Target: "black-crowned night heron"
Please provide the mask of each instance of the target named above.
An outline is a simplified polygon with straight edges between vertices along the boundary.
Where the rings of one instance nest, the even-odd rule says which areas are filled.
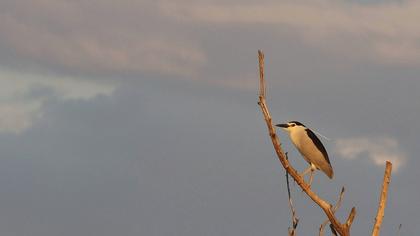
[[[285,124],[277,124],[277,126],[282,128],[288,132],[291,140],[297,149],[304,158],[311,166],[301,174],[303,178],[308,172],[311,172],[310,178],[309,185],[311,185],[313,177],[313,172],[318,169],[325,173],[331,180],[334,174],[328,155],[325,148],[314,132],[301,123],[296,121],[291,121]]]

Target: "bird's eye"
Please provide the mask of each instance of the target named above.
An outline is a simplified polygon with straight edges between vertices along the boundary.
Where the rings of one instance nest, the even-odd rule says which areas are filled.
[[[291,127],[294,127],[295,125],[296,124],[291,124]]]

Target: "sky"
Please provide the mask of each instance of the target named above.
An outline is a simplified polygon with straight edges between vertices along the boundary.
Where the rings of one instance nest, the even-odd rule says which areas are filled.
[[[353,205],[358,210],[352,229],[353,235],[366,235],[372,231],[386,159],[394,164],[382,235],[397,235],[398,225],[402,224],[401,235],[415,235],[420,229],[419,181],[420,125],[420,53],[420,0],[281,0],[234,0],[222,1],[156,0],[121,1],[101,0],[34,0],[26,1],[0,0],[0,182],[0,235],[54,236],[59,235],[143,236],[286,235],[290,220],[284,171],[274,153],[257,100],[258,67],[257,49],[264,50],[266,59],[267,101],[275,123],[298,120],[331,140],[321,139],[328,151],[335,174],[333,181],[320,172],[315,175],[313,189],[330,202],[335,203],[342,185],[346,187],[344,202],[337,215],[343,221]],[[298,235],[314,235],[325,218],[321,210],[303,194],[296,184],[291,185],[299,221]],[[280,139],[294,166],[302,172],[307,166],[284,132],[279,130]]]

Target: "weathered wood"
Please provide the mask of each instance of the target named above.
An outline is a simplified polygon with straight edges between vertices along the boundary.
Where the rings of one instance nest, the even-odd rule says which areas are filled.
[[[380,234],[380,228],[383,220],[384,214],[387,198],[388,189],[390,181],[392,169],[392,163],[388,161],[387,161],[383,180],[382,189],[380,197],[378,209],[377,214],[375,218],[375,222],[372,233],[372,236],[379,236]]]

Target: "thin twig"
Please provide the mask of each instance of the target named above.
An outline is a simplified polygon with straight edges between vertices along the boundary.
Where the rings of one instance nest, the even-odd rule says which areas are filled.
[[[307,183],[305,183],[303,178],[298,173],[290,164],[286,158],[281,146],[279,139],[272,124],[272,119],[268,108],[266,104],[265,95],[264,67],[264,55],[262,51],[258,51],[259,57],[260,78],[259,101],[258,103],[264,116],[271,140],[279,160],[285,169],[308,196],[319,206],[320,206],[327,216],[336,231],[342,236],[350,236],[350,227],[356,213],[355,208],[353,208],[345,224],[340,223],[333,213],[331,204],[319,197],[316,193],[312,191]]]
[[[340,208],[344,195],[345,189],[343,186],[342,189],[340,193],[339,198],[336,204],[332,209],[333,213],[334,213]],[[324,229],[327,224],[329,221],[329,219],[327,219],[320,225],[319,232],[319,236],[323,236],[324,234]]]
[[[378,210],[377,214],[375,218],[375,222],[372,233],[372,236],[379,236],[380,234],[380,229],[384,215],[385,208],[386,204],[388,189],[390,181],[392,169],[392,163],[388,161],[387,161],[383,180],[382,189],[379,202]]]
[[[286,180],[288,193],[289,205],[291,210],[292,216],[292,225],[291,229],[289,226],[289,236],[296,236],[296,231],[299,221],[299,220],[296,216],[296,212],[294,207],[293,204],[290,187],[289,180],[289,175],[287,171],[286,172]],[[285,156],[286,154],[286,158],[288,161],[288,154],[286,151]]]

